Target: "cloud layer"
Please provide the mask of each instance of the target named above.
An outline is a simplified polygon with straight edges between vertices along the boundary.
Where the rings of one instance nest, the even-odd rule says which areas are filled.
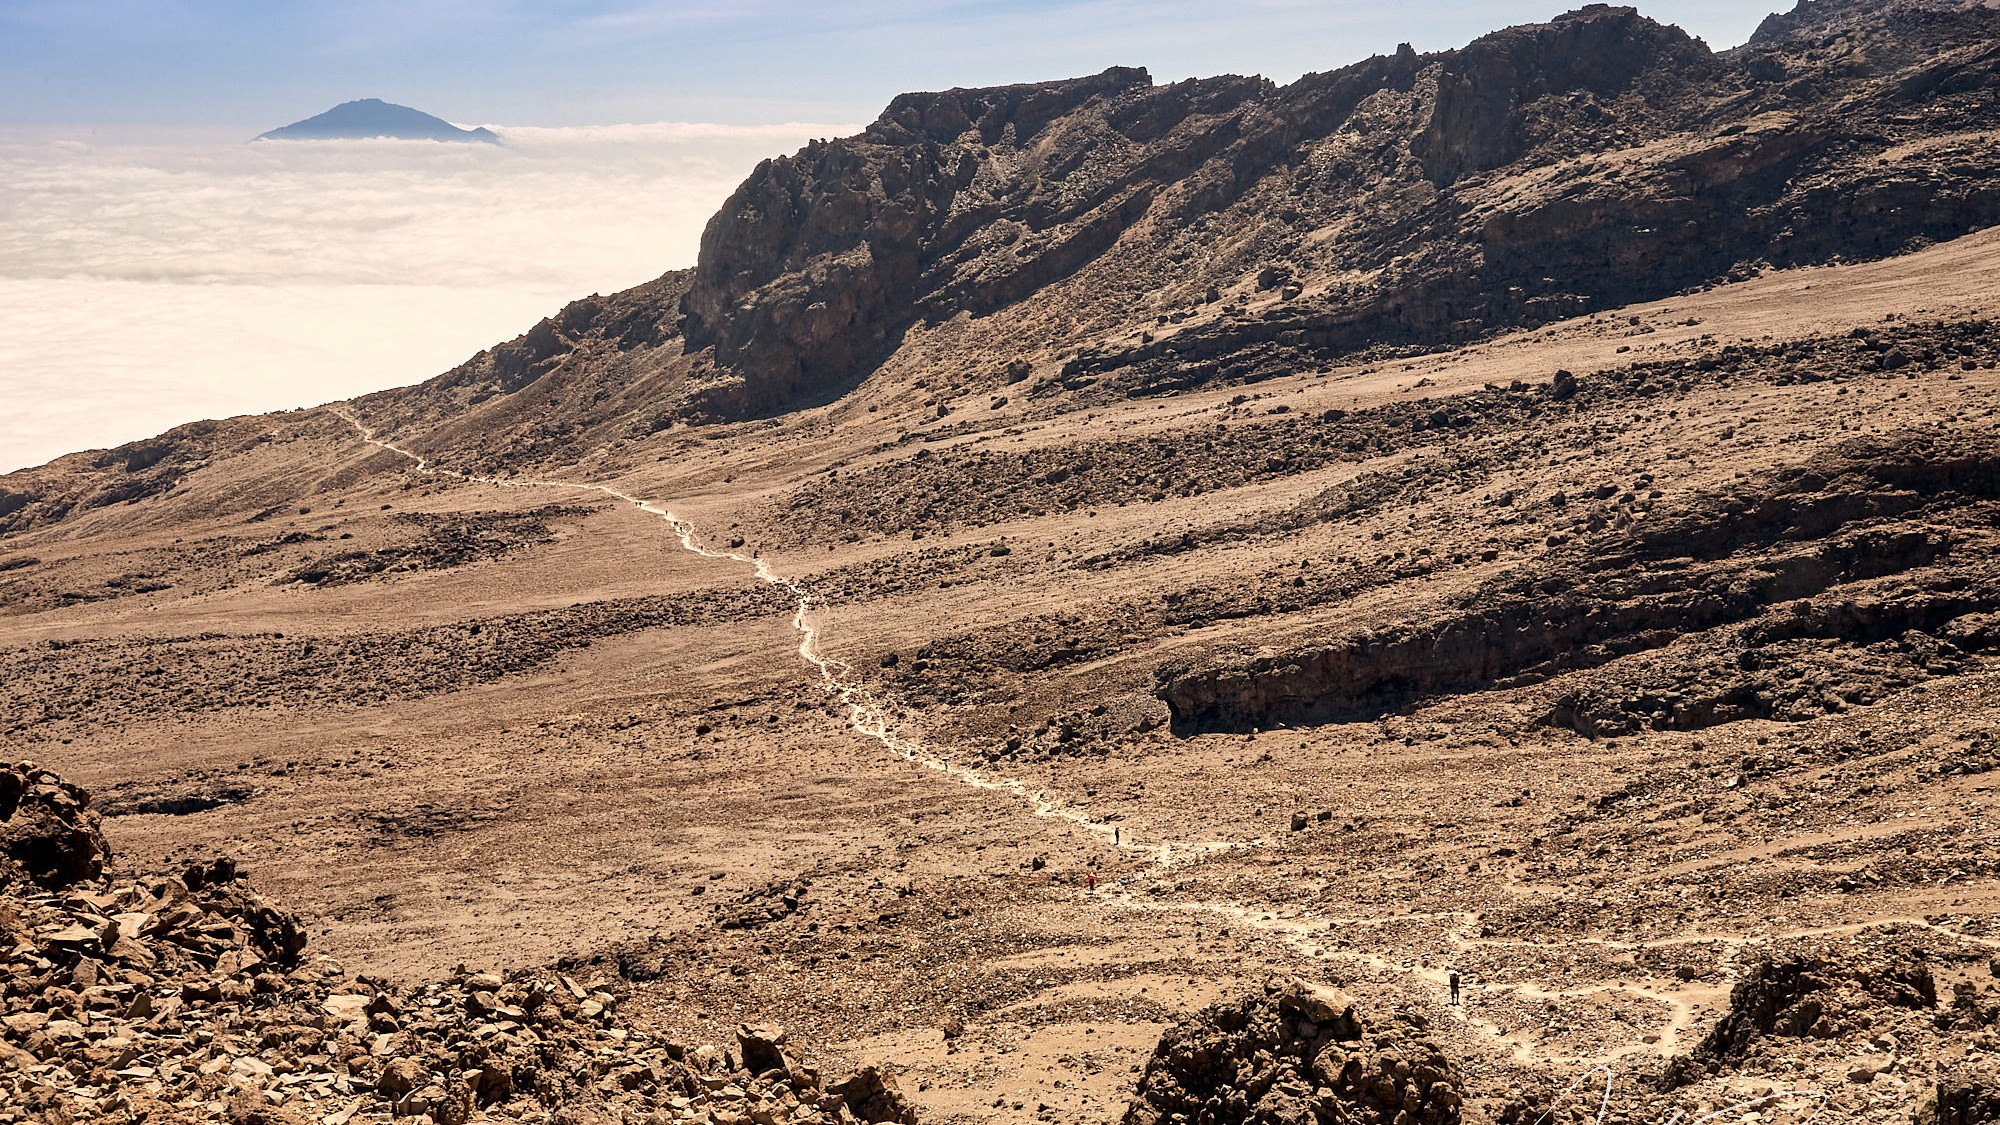
[[[665,123],[564,128],[496,128],[505,146],[373,141],[243,143],[239,134],[139,134],[23,129],[0,130],[0,473],[68,452],[136,439],[198,417],[307,405],[429,377],[585,293],[613,291],[692,263],[705,220],[761,158],[795,149],[810,138],[853,132],[855,126],[800,124],[750,127]]]

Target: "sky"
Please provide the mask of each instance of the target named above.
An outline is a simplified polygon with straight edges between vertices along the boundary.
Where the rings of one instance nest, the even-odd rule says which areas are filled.
[[[693,262],[702,224],[760,158],[858,129],[898,92],[1031,81],[1144,65],[1159,79],[1256,72],[1283,82],[1411,43],[1422,51],[1456,46],[1502,25],[1546,19],[1568,5],[1501,0],[1384,3],[1379,0],[819,0],[14,0],[0,0],[0,472],[149,435],[196,418],[310,405],[433,376],[583,294],[618,290]],[[360,97],[378,97],[503,134],[504,147],[378,141],[246,144],[249,136]],[[1659,0],[1640,9],[1724,48],[1745,40],[1764,13],[1737,0]]]
[[[7,0],[0,4],[0,122],[217,124],[260,130],[356,97],[377,96],[451,118],[551,126],[673,120],[761,124],[787,120],[866,121],[899,91],[1008,83],[1093,73],[1112,65],[1149,66],[1157,79],[1257,72],[1279,81],[1340,66],[1408,41],[1421,50],[1450,48],[1503,25],[1543,20],[1576,3],[1557,0],[983,0],[404,0]],[[1743,41],[1765,12],[1758,0],[1653,0],[1640,10],[1702,36],[1717,50]]]

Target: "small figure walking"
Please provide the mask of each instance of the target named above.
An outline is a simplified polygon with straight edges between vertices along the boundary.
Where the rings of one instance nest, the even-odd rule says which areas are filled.
[[[1095,874],[1092,872],[1086,875],[1087,888],[1090,893],[1094,893],[1097,883],[1097,879]]]
[[[1461,985],[1461,980],[1459,972],[1455,968],[1448,970],[1447,977],[1452,1005],[1456,1006],[1460,1005]]]
[[[1122,846],[1122,829],[1118,827],[1114,826],[1114,846]]]

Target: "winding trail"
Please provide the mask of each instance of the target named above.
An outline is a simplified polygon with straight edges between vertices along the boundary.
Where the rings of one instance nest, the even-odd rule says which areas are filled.
[[[898,732],[878,700],[853,676],[852,666],[822,652],[820,628],[813,618],[818,599],[804,584],[780,574],[762,557],[706,547],[694,525],[662,505],[604,485],[545,479],[504,479],[470,474],[434,465],[429,458],[384,438],[343,407],[329,406],[322,408],[346,421],[366,443],[412,461],[417,472],[474,484],[513,489],[545,489],[595,493],[633,507],[666,523],[683,550],[704,558],[730,561],[750,567],[758,580],[783,589],[796,600],[792,623],[799,637],[797,655],[815,669],[824,690],[845,710],[849,726],[900,758],[976,789],[1010,795],[1025,803],[1036,817],[1064,821],[1121,851],[1151,855],[1160,866],[1171,866],[1200,854],[1259,846],[1259,842],[1141,843],[1122,829],[1017,780],[957,765],[919,740]]]
[[[683,550],[703,558],[729,561],[749,567],[758,580],[783,589],[796,600],[791,624],[798,635],[797,655],[814,669],[824,690],[845,712],[848,725],[898,758],[978,790],[1009,795],[1021,801],[1036,817],[1062,821],[1123,852],[1150,856],[1164,869],[1208,854],[1268,847],[1271,841],[1139,842],[1123,830],[1016,779],[959,766],[918,739],[896,730],[883,706],[854,676],[852,665],[822,652],[820,626],[814,619],[819,600],[805,584],[779,573],[763,557],[705,546],[695,525],[659,504],[604,485],[545,479],[500,479],[435,466],[429,458],[382,437],[343,407],[329,406],[324,409],[346,421],[366,443],[411,461],[418,473],[506,489],[543,489],[591,493],[623,503],[666,523]],[[1335,947],[1322,940],[1330,928],[1408,921],[1413,915],[1373,918],[1346,918],[1305,913],[1289,916],[1226,902],[1158,902],[1138,899],[1113,885],[1087,896],[1107,906],[1147,912],[1210,914],[1273,936],[1314,961],[1344,961],[1420,979],[1442,994],[1445,987],[1445,971],[1402,964],[1373,953]],[[1484,993],[1510,992],[1531,999],[1570,999],[1620,992],[1666,1008],[1672,1015],[1658,1031],[1657,1045],[1636,1044],[1590,1061],[1601,1063],[1639,1053],[1670,1054],[1694,1025],[1698,1007],[1683,996],[1633,983],[1548,991],[1527,983],[1490,983],[1478,987]],[[1759,936],[1699,934],[1647,942],[1573,939],[1606,948],[1637,949],[1716,940],[1737,948],[1781,938],[1851,932],[1886,923],[1905,923],[1932,929],[1977,945],[1996,945],[1916,918],[1897,917]],[[1465,1029],[1506,1048],[1521,1063],[1536,1061],[1533,1047],[1518,1035],[1462,1009],[1451,1009]],[[1445,938],[1458,951],[1480,946],[1532,946],[1537,943],[1476,936],[1477,913],[1447,912],[1460,923]]]
[[[878,700],[854,678],[852,666],[821,651],[821,631],[813,616],[818,599],[807,586],[780,573],[762,557],[706,547],[694,525],[664,506],[604,485],[545,479],[505,479],[475,475],[433,465],[429,458],[384,438],[343,408],[325,407],[348,423],[366,443],[411,461],[418,472],[474,484],[513,489],[547,489],[592,493],[627,504],[666,523],[683,550],[704,558],[731,561],[751,568],[757,580],[782,588],[796,600],[792,623],[799,637],[797,655],[815,670],[825,691],[844,708],[849,726],[897,757],[979,790],[1008,794],[1022,801],[1038,817],[1063,821],[1124,852],[1151,855],[1160,867],[1170,867],[1208,853],[1266,847],[1270,841],[1181,843],[1139,842],[1123,831],[1018,780],[958,766],[917,739],[896,730]],[[1272,935],[1312,961],[1346,961],[1421,979],[1441,992],[1445,984],[1442,970],[1421,970],[1369,953],[1331,947],[1313,937],[1326,933],[1329,924],[1362,924],[1393,919],[1279,918],[1271,911],[1222,902],[1147,902],[1106,887],[1106,894],[1094,896],[1102,905],[1158,912],[1209,914]],[[1661,1050],[1669,1049],[1693,1020],[1692,1006],[1680,999],[1640,987],[1619,985],[1549,994],[1527,985],[1496,985],[1488,991],[1508,990],[1552,998],[1624,991],[1667,1006],[1675,1015],[1661,1038]],[[1465,1027],[1504,1045],[1519,1061],[1529,1061],[1531,1048],[1518,1037],[1461,1009],[1456,1012]],[[1458,916],[1465,929],[1477,924],[1476,915]],[[1453,933],[1454,943],[1464,948],[1464,933]],[[1613,1057],[1646,1049],[1636,1046]]]

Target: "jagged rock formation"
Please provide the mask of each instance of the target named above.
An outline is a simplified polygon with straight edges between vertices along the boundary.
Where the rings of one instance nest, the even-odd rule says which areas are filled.
[[[1457,1125],[1464,1089],[1450,1062],[1424,1035],[1424,1024],[1414,1016],[1402,1015],[1379,1027],[1364,1024],[1347,997],[1297,981],[1273,982],[1260,995],[1233,1005],[1217,1005],[1166,1032],[1148,1064],[1124,1119],[1125,1125],[1164,1125],[1169,1122],[1198,1122],[1204,1125],[1297,1125],[1303,1123],[1354,1125]]]

